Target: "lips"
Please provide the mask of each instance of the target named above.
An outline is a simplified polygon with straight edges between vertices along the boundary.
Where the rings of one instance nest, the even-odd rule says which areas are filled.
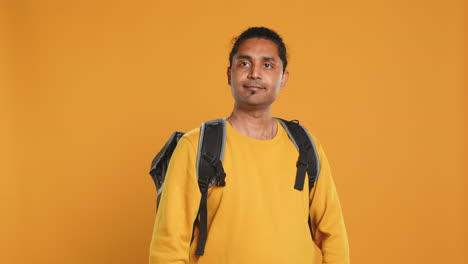
[[[243,87],[251,90],[257,90],[264,89],[262,86],[254,85],[243,85]]]

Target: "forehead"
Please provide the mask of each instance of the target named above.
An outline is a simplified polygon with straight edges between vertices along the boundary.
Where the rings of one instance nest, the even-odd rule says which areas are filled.
[[[243,55],[248,55],[252,57],[273,57],[278,58],[279,54],[278,53],[278,46],[273,41],[261,38],[251,38],[245,40],[240,44],[237,52],[235,57]]]

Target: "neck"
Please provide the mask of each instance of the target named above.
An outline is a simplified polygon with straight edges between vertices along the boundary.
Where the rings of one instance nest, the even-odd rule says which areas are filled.
[[[264,109],[248,110],[237,107],[235,107],[231,114],[227,119],[233,128],[245,135],[257,139],[266,140],[274,138],[277,132],[277,122],[272,118],[271,114],[270,107]]]

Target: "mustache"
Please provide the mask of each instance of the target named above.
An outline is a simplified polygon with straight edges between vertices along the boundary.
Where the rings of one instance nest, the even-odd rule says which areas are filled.
[[[247,81],[245,82],[241,85],[245,88],[249,87],[250,86],[255,86],[263,88],[265,87],[263,86],[262,82],[258,81]]]

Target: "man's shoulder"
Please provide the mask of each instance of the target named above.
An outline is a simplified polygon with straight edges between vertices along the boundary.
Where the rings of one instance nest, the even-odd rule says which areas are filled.
[[[187,140],[196,150],[198,147],[198,143],[200,132],[200,127],[197,127],[192,129],[187,132],[182,136],[181,140]]]
[[[324,153],[323,147],[313,128],[314,127],[310,122],[304,121],[306,122],[301,122],[300,124],[307,132],[311,139],[314,146],[315,146],[315,150],[317,154],[320,161],[322,161],[324,157],[325,154]]]
[[[206,121],[202,123],[201,123],[199,127],[194,128],[185,133],[181,139],[185,139],[186,140],[197,149],[200,136],[200,133],[202,124],[210,121]],[[212,120],[214,121],[219,120],[221,119],[215,119],[217,120]]]
[[[302,124],[301,125],[307,132],[310,137],[314,143],[319,144],[318,140],[314,132],[309,129],[307,128],[311,126],[307,125]]]
[[[321,148],[321,144],[320,141],[315,134],[314,130],[313,129],[314,126],[310,124],[311,123],[306,121],[304,122],[299,122],[300,126],[304,128],[310,137],[314,145],[315,145],[317,149]]]

